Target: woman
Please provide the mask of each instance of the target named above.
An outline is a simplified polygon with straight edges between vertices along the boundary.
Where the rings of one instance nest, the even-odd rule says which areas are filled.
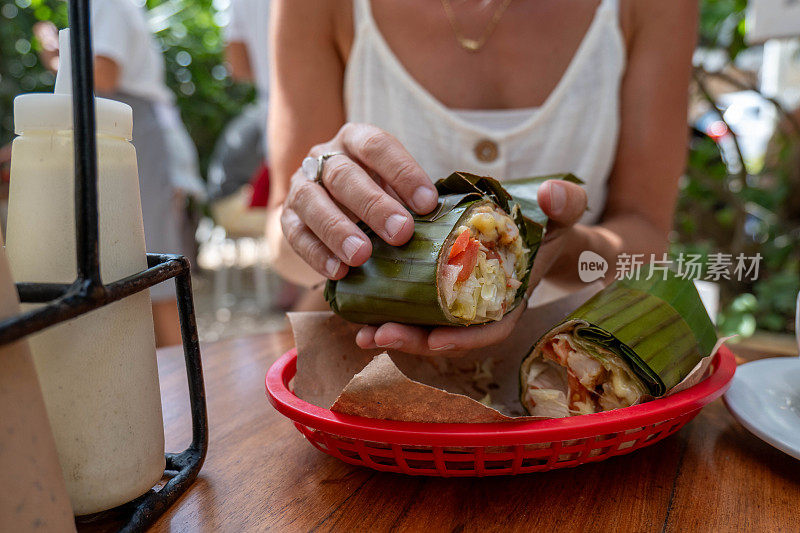
[[[687,91],[696,29],[697,6],[693,0],[536,0],[441,0],[370,0],[312,2],[282,0],[273,9],[274,69],[271,88],[270,143],[277,201],[286,244],[320,275],[336,280],[369,258],[371,245],[352,219],[363,220],[391,245],[402,245],[413,233],[413,222],[403,203],[416,213],[428,213],[437,203],[432,181],[457,169],[507,179],[572,170],[587,183],[582,187],[550,180],[539,191],[539,202],[551,220],[547,239],[537,257],[533,278],[572,289],[578,288],[576,262],[581,251],[593,250],[614,265],[619,253],[658,253],[665,252],[677,193],[677,182],[685,163]],[[479,327],[426,329],[398,324],[362,328],[356,340],[361,347],[387,347],[411,353],[440,355],[497,343],[509,334],[522,312],[521,308],[495,323]],[[309,179],[299,166],[305,157],[336,153],[322,167],[321,184]]]

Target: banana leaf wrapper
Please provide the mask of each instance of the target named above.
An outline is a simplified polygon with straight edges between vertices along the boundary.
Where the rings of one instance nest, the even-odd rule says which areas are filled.
[[[363,225],[362,227],[371,239],[373,250],[371,257],[364,265],[350,269],[346,277],[337,281],[328,281],[325,290],[325,298],[332,310],[348,321],[369,324],[396,322],[421,325],[467,325],[473,322],[451,315],[443,300],[439,285],[439,269],[444,260],[442,252],[448,250],[457,236],[454,232],[470,214],[470,210],[484,202],[490,202],[502,209],[516,224],[528,254],[528,262],[513,304],[506,309],[505,313],[512,311],[523,299],[527,289],[534,258],[543,239],[547,220],[536,199],[539,186],[548,179],[562,179],[576,183],[582,182],[570,174],[528,178],[502,184],[493,179],[456,171],[448,177],[437,182],[436,187],[440,195],[439,203],[432,213],[414,217],[415,231],[411,239],[405,245],[397,247],[389,245]]]
[[[527,377],[532,363],[541,356],[544,345],[562,333],[571,334],[571,340],[592,358],[599,361],[608,360],[609,352],[618,358],[640,384],[643,394],[639,401],[643,401],[651,397],[660,397],[676,389],[702,360],[712,354],[718,346],[716,332],[692,281],[680,278],[669,272],[666,279],[656,278],[649,280],[618,280],[601,291],[565,318],[563,322],[544,334],[523,362],[520,373],[521,400],[526,409]]]

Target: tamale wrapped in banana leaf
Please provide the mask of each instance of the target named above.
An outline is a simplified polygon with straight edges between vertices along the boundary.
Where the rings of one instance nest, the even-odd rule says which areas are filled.
[[[647,399],[663,396],[682,381],[704,357],[710,355],[717,341],[715,330],[692,281],[667,272],[665,280],[660,274],[649,280],[618,280],[601,291],[572,313],[561,323],[542,336],[522,363],[520,373],[521,401],[526,410],[533,416],[563,417],[609,410],[629,406]]]
[[[581,183],[573,175],[542,176],[501,184],[492,178],[457,172],[435,183],[440,196],[436,210],[429,214],[414,217],[415,231],[408,243],[398,247],[389,245],[365,227],[373,246],[372,256],[364,265],[351,269],[343,279],[326,283],[325,297],[332,310],[349,321],[370,324],[397,322],[422,325],[469,325],[498,320],[519,305],[525,295],[534,258],[543,238],[547,219],[536,201],[538,187],[547,179],[561,179]]]

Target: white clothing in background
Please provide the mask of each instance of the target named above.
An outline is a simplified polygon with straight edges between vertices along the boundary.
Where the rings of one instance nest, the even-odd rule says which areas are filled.
[[[268,36],[270,0],[232,0],[229,9],[230,18],[226,31],[226,39],[227,43],[238,42],[243,43],[247,50],[250,66],[258,96],[258,104],[263,116],[263,125],[262,144],[265,161],[267,161],[269,152],[266,128],[268,112],[269,90],[269,41]]]
[[[172,103],[175,98],[165,84],[164,72],[165,68],[162,52],[149,27],[144,9],[132,0],[98,0],[91,2],[93,50],[95,55],[107,57],[115,61],[120,69],[117,91],[148,100],[154,103]]]
[[[154,105],[159,127],[166,132],[164,139],[167,144],[170,183],[175,190],[201,199],[205,197],[205,186],[200,176],[196,148],[181,120],[179,112],[174,103],[174,96],[165,83],[165,66],[161,49],[150,29],[145,9],[132,0],[97,0],[91,3],[92,13],[93,53],[98,56],[111,58],[119,67],[119,77],[116,93],[140,98]],[[134,112],[134,120],[141,120]]]
[[[268,102],[269,86],[269,60],[268,35],[270,0],[231,0],[229,11],[230,18],[226,31],[226,39],[228,43],[235,42],[240,42],[245,44],[254,78],[254,82],[262,104]]]
[[[619,129],[620,85],[625,68],[624,40],[619,26],[616,0],[603,0],[588,30],[562,78],[543,104],[534,110],[487,110],[469,111],[449,109],[417,82],[405,69],[383,38],[372,16],[369,0],[354,0],[355,38],[346,67],[344,93],[348,121],[373,124],[396,136],[434,181],[449,174],[456,169],[506,180],[531,176],[570,172],[584,180],[590,208],[581,220],[585,223],[596,223],[602,214],[606,198],[606,184],[616,153]]]

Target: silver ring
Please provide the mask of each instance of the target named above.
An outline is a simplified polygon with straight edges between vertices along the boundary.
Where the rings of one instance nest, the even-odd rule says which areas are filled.
[[[307,179],[316,183],[322,185],[322,177],[324,162],[331,157],[338,155],[346,155],[341,151],[336,151],[323,154],[315,158],[310,156],[304,159],[301,166],[301,170]]]

